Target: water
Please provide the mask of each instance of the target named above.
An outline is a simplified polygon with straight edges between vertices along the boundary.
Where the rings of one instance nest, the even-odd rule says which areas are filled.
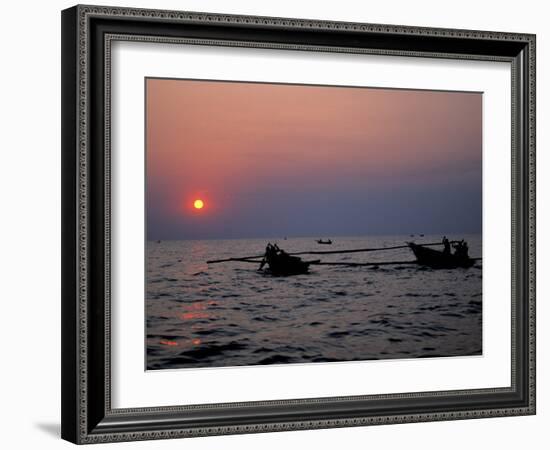
[[[377,359],[480,355],[482,351],[482,278],[481,261],[470,269],[434,270],[407,264],[375,268],[361,267],[311,266],[311,274],[288,277],[273,277],[256,272],[257,265],[237,262],[207,265],[209,259],[262,254],[268,239],[244,239],[237,240],[181,241],[147,242],[147,298],[146,303],[147,369],[162,369],[343,361]],[[332,246],[315,244],[315,238],[305,238],[270,240],[289,252],[308,250],[331,250],[402,245],[410,236],[336,237]],[[302,257],[307,260],[354,262],[402,261],[415,260],[409,248],[391,251]],[[481,256],[481,235],[453,236],[449,239],[466,238],[472,258]],[[442,236],[414,237],[415,242],[438,242]]]

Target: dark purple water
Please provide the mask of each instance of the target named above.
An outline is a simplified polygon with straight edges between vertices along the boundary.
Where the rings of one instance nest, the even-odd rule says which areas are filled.
[[[147,369],[188,368],[273,364],[470,355],[480,355],[482,351],[482,278],[481,261],[470,269],[432,270],[409,264],[376,268],[313,266],[310,274],[290,277],[272,277],[258,273],[256,265],[241,263],[206,265],[207,260],[233,256],[262,254],[268,239],[241,240],[179,241],[147,242],[147,297],[146,301]],[[314,238],[301,238],[275,241],[288,252],[308,250],[330,250],[401,245],[412,238],[408,236],[336,237],[332,246],[317,245]],[[414,257],[408,248],[381,252],[322,256],[323,261],[363,262],[370,261],[413,261]],[[471,257],[481,257],[481,235],[465,235],[448,237],[468,240]],[[414,237],[417,243],[439,241],[441,236]],[[306,255],[305,260],[320,258]]]

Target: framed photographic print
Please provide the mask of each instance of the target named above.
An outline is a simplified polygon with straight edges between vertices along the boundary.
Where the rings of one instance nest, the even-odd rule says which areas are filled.
[[[62,12],[62,225],[62,436],[75,444],[535,414],[535,35],[91,6],[76,6]]]

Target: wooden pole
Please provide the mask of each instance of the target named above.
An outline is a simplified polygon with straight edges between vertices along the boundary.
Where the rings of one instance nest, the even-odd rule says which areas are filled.
[[[226,262],[236,261],[240,262],[257,263],[261,263],[261,259],[258,258],[263,258],[263,254],[259,256],[243,257],[238,257],[230,258],[215,260],[209,260],[208,259],[207,264],[212,264]]]
[[[407,245],[402,245],[389,247],[371,248],[352,249],[346,250],[313,251],[306,251],[287,253],[292,256],[303,255],[307,255],[342,254],[351,253],[368,252],[389,250],[405,248],[409,247],[408,243]],[[210,260],[206,262],[210,264],[235,261],[242,261],[249,262],[254,259],[260,259],[264,257],[264,255],[255,255],[253,256],[235,257],[216,260]],[[425,246],[429,246],[442,245],[441,241],[431,243],[422,243],[416,245]],[[450,241],[451,244],[459,241]]]
[[[346,266],[354,267],[367,266],[373,266],[394,265],[413,264],[417,264],[417,260],[410,260],[408,261],[404,261],[372,262],[361,263],[345,262],[310,262],[310,264],[315,265],[325,265]]]
[[[290,253],[288,254],[292,255],[318,254],[339,254],[350,253],[365,252],[380,251],[398,249],[404,248],[408,248],[410,246],[408,244],[402,245],[389,247],[371,248],[353,249],[347,250],[340,250],[318,251],[306,251]],[[416,245],[425,246],[429,246],[442,245],[442,242],[435,242],[433,243],[422,243]],[[450,241],[451,244],[459,241]]]
[[[409,246],[407,245],[402,245],[398,246],[377,248],[367,248],[344,250],[317,251],[306,251],[290,253],[290,255],[295,255],[318,254],[341,254],[350,253],[367,252],[388,250],[406,248]],[[421,244],[424,245],[436,245],[434,244]]]

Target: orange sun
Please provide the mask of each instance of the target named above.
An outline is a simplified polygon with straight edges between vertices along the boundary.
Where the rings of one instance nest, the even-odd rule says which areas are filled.
[[[199,210],[203,208],[204,206],[204,202],[200,199],[196,199],[193,204],[194,208]]]

